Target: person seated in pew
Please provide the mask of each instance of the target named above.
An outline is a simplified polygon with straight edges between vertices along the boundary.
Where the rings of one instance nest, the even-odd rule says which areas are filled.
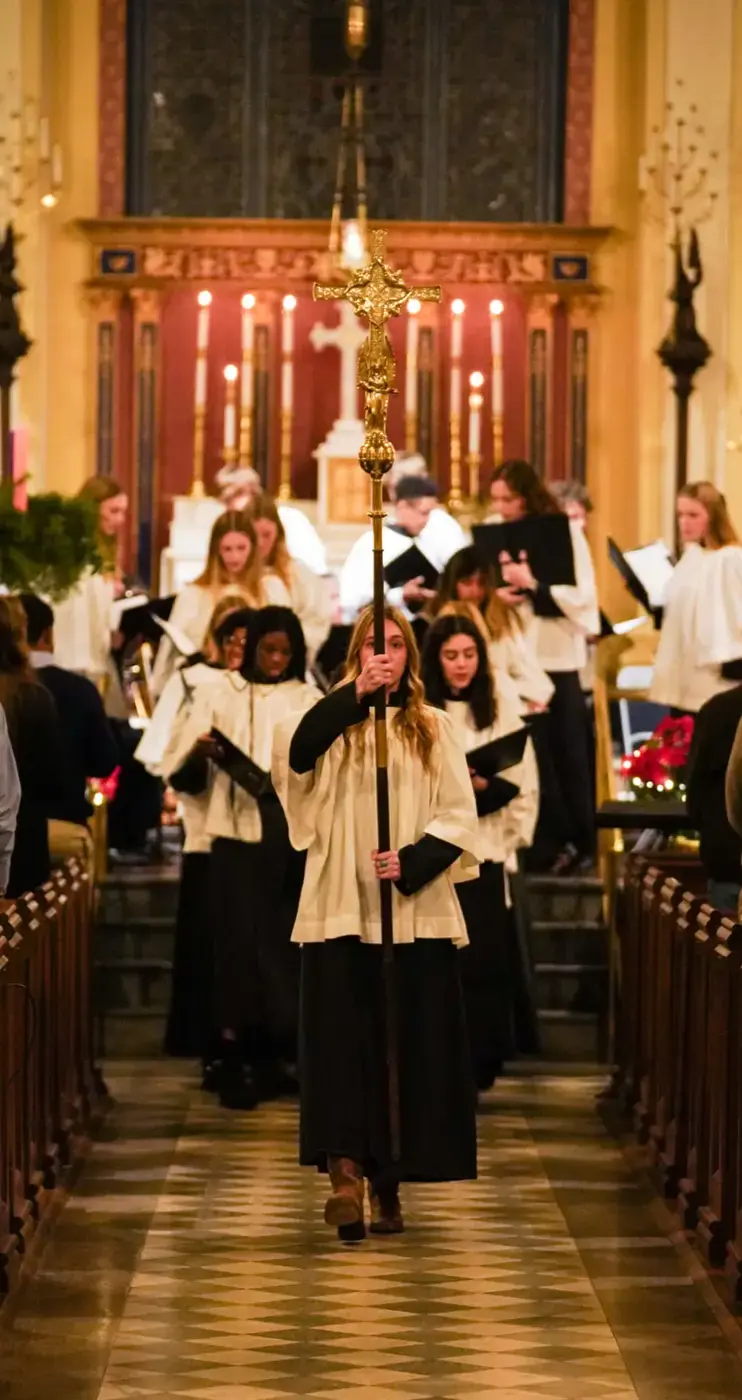
[[[29,660],[39,680],[51,694],[56,704],[67,753],[68,791],[51,805],[48,822],[50,855],[53,863],[59,863],[73,855],[79,856],[91,871],[93,860],[93,841],[88,825],[93,810],[86,794],[89,778],[109,778],[118,764],[118,750],[100,693],[94,683],[85,676],[60,666],[55,657],[54,611],[51,606],[35,594],[25,593],[19,596],[27,619],[27,635],[30,652]]]

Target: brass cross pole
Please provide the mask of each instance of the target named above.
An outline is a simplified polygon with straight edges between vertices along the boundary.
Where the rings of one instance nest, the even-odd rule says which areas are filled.
[[[383,568],[383,478],[393,464],[395,453],[387,434],[388,397],[395,392],[396,366],[392,346],[384,328],[388,319],[399,314],[412,295],[422,301],[440,302],[442,289],[437,286],[407,287],[401,273],[393,270],[385,261],[386,232],[375,229],[371,234],[370,263],[354,272],[345,286],[314,283],[314,300],[346,300],[370,328],[359,354],[357,383],[365,392],[365,436],[359,452],[359,464],[372,478],[373,580],[373,625],[375,654],[385,653],[385,590]],[[379,881],[381,934],[383,955],[390,1168],[391,1176],[401,1159],[399,1091],[399,1040],[397,1024],[392,901],[392,886],[388,880]],[[383,686],[373,698],[374,715],[378,849],[385,852],[391,848],[385,690]]]

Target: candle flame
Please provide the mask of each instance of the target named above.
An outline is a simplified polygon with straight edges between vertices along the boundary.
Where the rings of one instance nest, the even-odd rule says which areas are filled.
[[[484,374],[479,371],[473,371],[469,377],[469,383],[472,389],[480,389],[484,383]]]
[[[474,392],[469,395],[469,405],[471,409],[477,410],[482,408],[483,404],[483,397],[480,393]]]
[[[223,374],[225,379],[228,383],[232,383],[237,380],[239,371],[236,365],[232,364],[229,364],[224,367]]]
[[[465,310],[465,304],[463,300],[458,298],[452,302],[452,306],[451,308],[452,312],[455,316],[459,316],[463,314]]]
[[[203,308],[210,306],[212,302],[212,295],[209,291],[205,290],[198,293],[198,305]]]
[[[242,297],[241,302],[243,309],[250,310],[256,305],[256,299],[254,295],[249,292]]]
[[[492,316],[498,317],[502,315],[504,311],[504,303],[499,299],[493,299],[490,303],[489,309]]]
[[[282,303],[284,311],[292,311],[296,308],[297,302],[296,297],[291,294],[289,294],[283,297],[283,303]]]
[[[421,303],[419,299],[415,298],[411,298],[407,307],[409,315],[417,315],[421,309]]]
[[[56,207],[57,202],[57,196],[52,192],[48,192],[41,197],[41,203],[43,207],[48,209]]]

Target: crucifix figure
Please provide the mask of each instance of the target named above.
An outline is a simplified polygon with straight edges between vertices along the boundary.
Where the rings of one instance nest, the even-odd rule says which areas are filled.
[[[314,300],[338,300],[349,305],[363,319],[369,320],[369,331],[359,355],[358,384],[366,393],[365,423],[366,435],[359,456],[361,467],[380,477],[392,466],[394,449],[387,436],[386,428],[389,394],[395,391],[396,367],[392,347],[384,328],[387,320],[399,314],[410,297],[414,296],[421,301],[441,301],[441,288],[433,286],[407,287],[401,272],[395,272],[385,261],[386,232],[377,229],[371,233],[370,263],[353,273],[346,286],[315,283],[313,289]]]
[[[340,352],[341,368],[340,403],[340,419],[344,422],[356,422],[358,418],[357,403],[357,366],[358,352],[366,337],[349,303],[344,301],[340,307],[340,320],[338,325],[332,328],[318,322],[311,328],[310,339],[315,351],[320,351],[329,346],[338,348]]]
[[[314,283],[314,300],[339,300],[368,322],[370,329],[360,351],[358,366],[358,386],[365,390],[365,437],[359,452],[360,465],[372,478],[372,509],[374,577],[373,610],[374,652],[385,653],[385,592],[383,552],[383,477],[393,464],[395,453],[387,434],[388,397],[395,389],[396,367],[391,343],[384,330],[388,318],[398,314],[412,295],[424,301],[441,301],[441,288],[435,286],[407,287],[402,276],[385,262],[385,232],[377,230],[371,234],[370,263],[354,272],[346,286]],[[383,965],[389,1142],[392,1169],[400,1160],[399,1049],[391,883],[381,878],[379,888]],[[376,802],[379,851],[388,851],[391,845],[386,717],[386,693],[383,685],[373,697],[376,774]]]

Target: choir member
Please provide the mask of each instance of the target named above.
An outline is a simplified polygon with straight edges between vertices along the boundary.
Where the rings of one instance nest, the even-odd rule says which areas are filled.
[[[104,691],[114,675],[111,657],[114,603],[123,594],[124,582],[120,559],[120,547],[128,510],[128,497],[119,484],[111,477],[94,477],[85,482],[78,493],[79,497],[95,504],[98,512],[98,548],[103,565],[99,572],[87,571],[66,597],[55,605],[55,656],[59,666],[85,675],[94,682],[100,691]]]
[[[214,606],[225,593],[239,591],[246,606],[258,608],[270,603],[288,603],[288,592],[279,579],[264,574],[253,525],[247,512],[229,510],[219,517],[212,528],[205,567],[197,579],[185,586],[177,595],[170,618],[171,625],[179,630],[193,645],[194,653],[201,649]],[[152,674],[152,691],[158,697],[175,666],[175,653],[170,639],[164,636],[159,646]]]
[[[301,1164],[329,1171],[331,1188],[324,1219],[347,1239],[364,1235],[364,1177],[369,1181],[373,1232],[394,1234],[403,1228],[398,1189],[401,1180],[438,1181],[473,1178],[476,1174],[475,1106],[457,952],[468,940],[453,881],[477,875],[479,851],[475,801],[466,763],[448,716],[424,703],[414,634],[401,611],[386,607],[384,653],[374,656],[372,608],[362,611],[351,638],[344,681],[305,715],[290,736],[283,729],[274,748],[274,780],[286,810],[293,847],[307,852],[306,872],[293,939],[302,945],[300,1029]],[[379,881],[393,881],[394,963],[399,1019],[401,1159],[392,1169],[389,1133]],[[369,702],[382,684],[386,689],[392,851],[373,850],[377,827],[375,737]]]
[[[48,832],[48,822],[54,805],[65,799],[70,789],[64,737],[53,697],[36,675],[28,660],[25,613],[19,599],[4,597],[0,599],[0,704],[4,711],[21,789],[15,837],[6,893],[10,899],[36,889],[49,878],[51,868]]]
[[[436,503],[419,537],[420,548],[434,560],[441,558],[445,559],[468,543],[467,535],[459,523],[440,502]],[[393,503],[396,499],[397,487],[402,479],[412,476],[426,478],[430,475],[425,458],[418,452],[399,451],[396,455],[395,461],[385,480],[389,498]]]
[[[199,692],[171,755],[172,782],[180,790],[209,791],[204,831],[211,841],[210,876],[210,920],[214,935],[216,1021],[221,1031],[221,1069],[218,1086],[221,1105],[234,1109],[250,1109],[285,1082],[287,1064],[295,1042],[296,1028],[289,941],[297,898],[286,820],[269,780],[274,729],[281,721],[301,713],[320,696],[306,680],[306,649],[298,618],[287,608],[270,606],[250,616],[243,674],[225,672],[218,681]],[[249,761],[249,773],[257,782],[249,790],[229,772],[224,740]]]
[[[21,793],[17,767],[14,756],[4,709],[0,703],[0,900],[5,897],[9,881],[11,864],[16,835],[16,830]]]
[[[528,559],[504,557],[500,564],[504,582],[521,612],[527,639],[532,642],[538,660],[555,687],[544,726],[556,780],[542,796],[542,822],[553,832],[555,845],[561,846],[552,865],[556,873],[590,866],[594,857],[595,837],[593,771],[586,703],[580,682],[580,673],[587,663],[587,640],[599,634],[600,622],[593,562],[583,528],[575,521],[570,521],[570,534],[576,583],[545,586],[535,577]],[[504,522],[517,521],[527,515],[543,516],[558,513],[561,509],[530,463],[512,459],[494,470],[490,491],[496,515]]]
[[[522,757],[493,775],[484,776],[469,767],[479,816],[482,862],[479,880],[456,886],[466,925],[470,946],[462,952],[461,965],[476,1087],[480,1091],[491,1087],[515,1045],[512,983],[523,984],[522,972],[512,967],[518,952],[509,907],[506,869],[517,870],[517,852],[531,845],[538,813],[538,778],[533,744],[527,738]],[[524,729],[518,706],[498,691],[481,628],[465,617],[445,616],[438,619],[425,638],[422,672],[427,700],[447,712],[463,750],[468,753]]]
[[[475,546],[467,546],[451,557],[442,573],[435,598],[427,611],[434,619],[450,604],[465,602],[477,609],[482,616],[489,639],[490,662],[498,673],[507,675],[513,683],[520,698],[523,713],[539,713],[547,708],[554,690],[553,685],[537,658],[532,642],[527,638],[515,607],[501,598],[496,588],[492,568],[484,561]]]
[[[165,1039],[166,1054],[201,1058],[204,1088],[212,1088],[217,1073],[219,1042],[214,1030],[212,921],[209,900],[209,864],[211,841],[206,829],[208,793],[183,791],[178,795],[184,836],[174,947],[171,997]],[[204,650],[206,659],[181,667],[170,679],[158,703],[136,755],[156,776],[169,779],[182,732],[201,693],[220,678],[223,670],[239,672],[243,664],[249,617],[238,594],[225,596],[213,611]]]
[[[299,507],[281,502],[276,506],[285,532],[287,549],[291,557],[303,564],[318,576],[326,576],[328,572],[325,547],[316,529],[307,516]],[[218,474],[216,479],[221,498],[227,508],[234,510],[247,509],[264,488],[258,474],[253,468],[225,466]]]
[[[650,694],[652,700],[686,713],[696,713],[710,697],[732,688],[742,677],[742,545],[731,521],[723,495],[710,481],[686,484],[677,498],[678,533],[684,550],[668,586]]]
[[[247,510],[254,527],[265,576],[277,578],[286,588],[293,610],[299,618],[306,642],[310,665],[328,635],[332,618],[329,592],[325,584],[300,560],[291,557],[287,547],[285,530],[278,507],[269,495],[263,494],[254,498]]]
[[[437,487],[431,478],[410,476],[401,479],[396,487],[393,517],[387,520],[382,530],[384,564],[388,564],[409,549],[413,542],[421,548],[422,534],[437,504]],[[373,537],[370,529],[355,542],[342,568],[339,584],[341,610],[345,623],[352,623],[361,609],[368,605],[373,595]],[[387,588],[387,601],[402,611],[410,619],[434,598],[435,590],[425,584],[424,575],[419,575],[398,587]],[[423,551],[436,576],[442,570],[453,550],[447,547]]]

